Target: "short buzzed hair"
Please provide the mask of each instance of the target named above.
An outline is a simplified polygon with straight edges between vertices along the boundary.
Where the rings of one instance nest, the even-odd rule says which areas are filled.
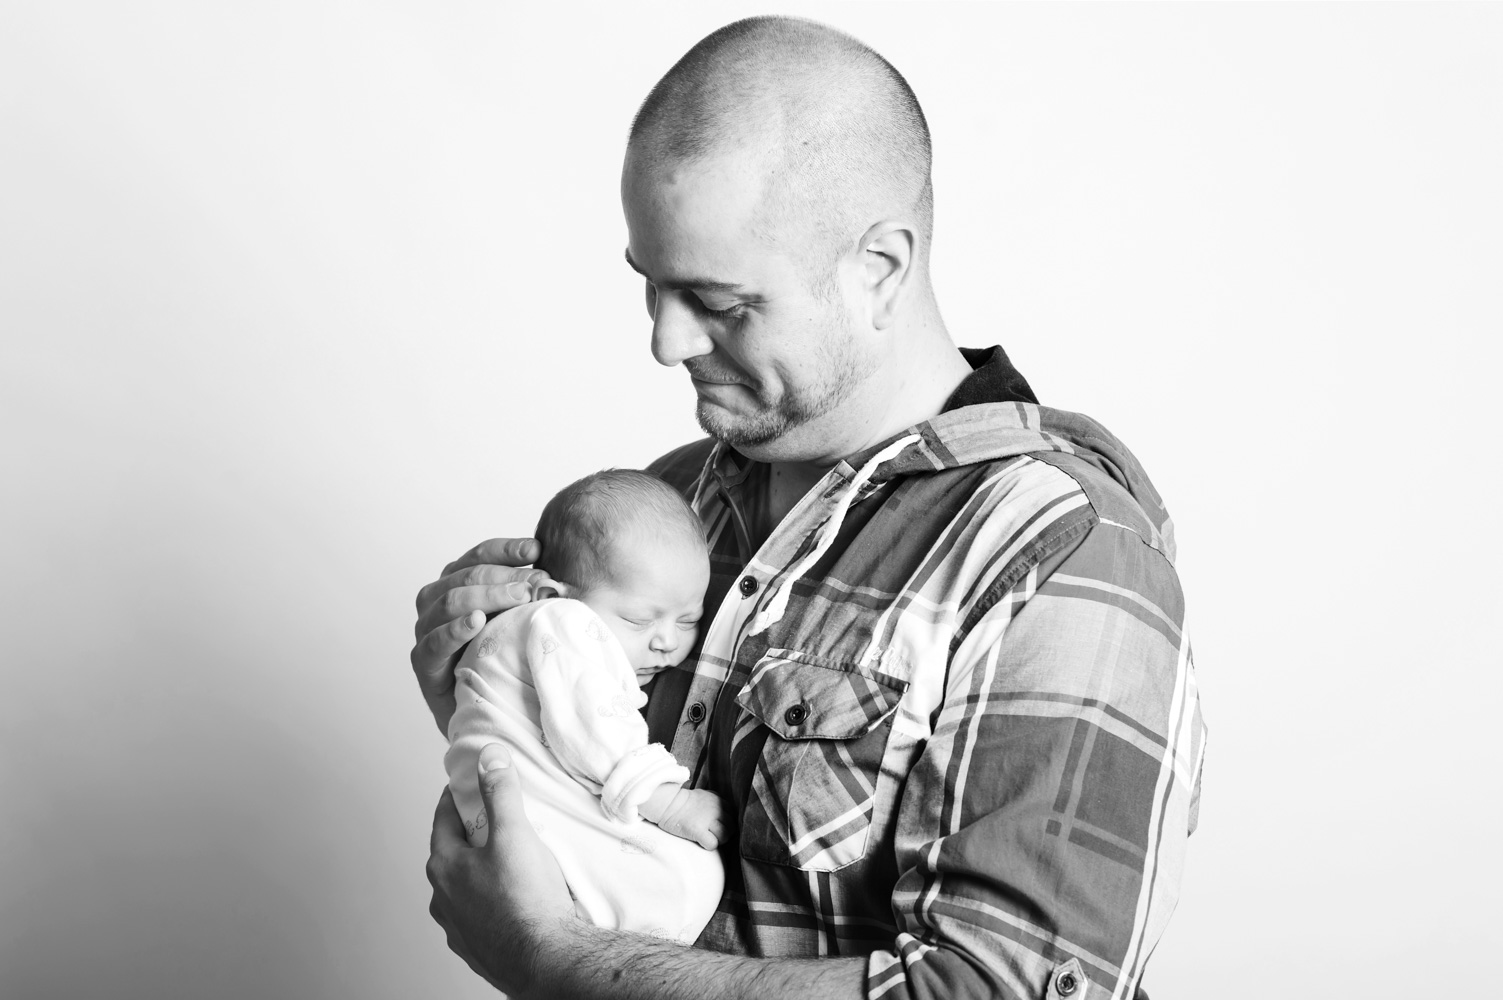
[[[783,247],[817,268],[830,269],[887,205],[912,214],[919,232],[916,262],[925,269],[933,222],[931,137],[922,108],[907,81],[889,62],[865,44],[828,26],[800,18],[765,16],[740,20],[717,30],[692,47],[652,89],[633,121],[628,148],[650,167],[703,159],[738,150],[771,159],[765,195],[766,235],[777,244],[796,239],[796,245]]]
[[[610,572],[611,544],[624,533],[646,531],[654,537],[681,538],[706,547],[702,522],[681,495],[656,475],[638,470],[609,469],[581,478],[558,492],[544,508],[535,533],[541,547],[541,558],[534,564],[556,580],[584,591],[612,581]]]

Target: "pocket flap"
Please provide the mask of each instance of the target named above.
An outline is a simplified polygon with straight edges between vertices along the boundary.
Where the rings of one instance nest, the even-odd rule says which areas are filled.
[[[867,733],[895,710],[908,683],[848,664],[832,663],[790,650],[772,649],[755,665],[736,702],[783,739],[851,739]]]

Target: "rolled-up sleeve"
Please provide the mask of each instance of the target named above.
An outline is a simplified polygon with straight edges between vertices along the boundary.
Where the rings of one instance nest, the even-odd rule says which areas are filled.
[[[899,932],[892,949],[873,952],[868,961],[867,995],[886,998],[1131,998],[1177,900],[1188,835],[1194,828],[1205,739],[1177,576],[1166,557],[1130,530],[1102,521],[1049,567],[1037,569],[991,603],[955,650],[932,735],[910,773],[898,809],[896,854],[900,875],[891,898]]]

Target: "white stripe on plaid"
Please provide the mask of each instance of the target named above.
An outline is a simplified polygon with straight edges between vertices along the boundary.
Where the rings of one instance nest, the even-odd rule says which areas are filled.
[[[923,984],[944,983],[949,996],[1041,996],[1059,963],[1079,960],[1088,997],[1131,996],[1177,892],[1204,742],[1166,513],[1129,453],[1098,424],[1029,403],[965,406],[921,426],[919,443],[891,448],[888,461],[862,461],[871,483],[843,464],[799,503],[755,553],[743,548],[742,490],[760,482],[758,469],[722,447],[689,449],[657,468],[690,493],[711,534],[717,610],[693,676],[676,688],[672,750],[740,818],[740,861],[729,870],[726,897],[702,944],[763,955],[869,954],[869,996],[930,996]],[[804,717],[832,728],[816,735],[801,727]],[[743,575],[757,584],[751,597],[735,585]],[[918,964],[935,966],[921,978],[907,975]]]

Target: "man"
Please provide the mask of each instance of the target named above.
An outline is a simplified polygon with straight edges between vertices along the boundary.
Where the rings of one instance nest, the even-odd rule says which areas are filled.
[[[713,621],[685,668],[658,676],[646,711],[651,730],[737,820],[721,908],[692,950],[579,923],[556,865],[525,819],[525,805],[500,747],[481,761],[492,840],[469,851],[447,796],[434,818],[432,911],[455,950],[503,991],[523,997],[1131,997],[1175,902],[1186,840],[1194,823],[1203,736],[1166,513],[1131,454],[1088,418],[1043,408],[1001,350],[959,352],[941,321],[927,273],[932,206],[928,128],[911,90],[892,67],[857,41],[810,22],[762,17],[724,27],[695,46],[651,92],[634,122],[622,179],[630,265],[644,276],[657,361],[689,370],[708,440],[677,450],[652,467],[693,501],[711,538]],[[527,599],[531,540],[492,540],[467,553],[420,593],[414,668],[441,729],[452,712],[452,662],[486,615]]]

